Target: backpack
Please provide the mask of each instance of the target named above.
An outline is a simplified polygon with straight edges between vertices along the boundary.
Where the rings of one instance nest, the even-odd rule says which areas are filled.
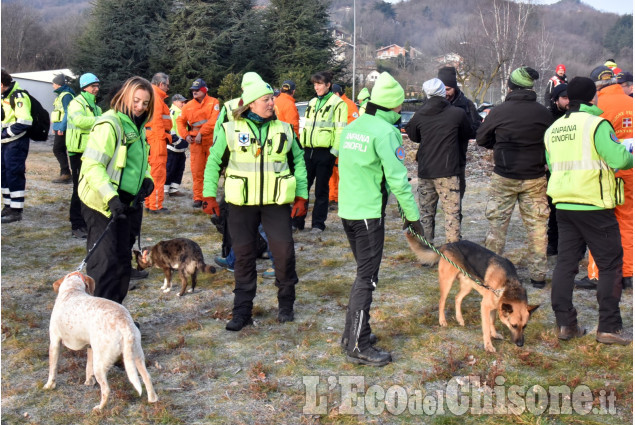
[[[50,119],[48,111],[44,109],[39,101],[25,90],[15,90],[10,97],[10,104],[12,109],[15,109],[15,99],[18,93],[24,93],[29,96],[31,103],[31,115],[33,120],[32,125],[27,131],[26,134],[32,141],[45,141],[47,140],[50,128]]]

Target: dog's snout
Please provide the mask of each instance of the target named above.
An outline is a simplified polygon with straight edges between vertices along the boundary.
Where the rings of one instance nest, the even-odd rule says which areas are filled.
[[[524,344],[524,337],[522,337],[515,342],[518,347],[522,347]]]

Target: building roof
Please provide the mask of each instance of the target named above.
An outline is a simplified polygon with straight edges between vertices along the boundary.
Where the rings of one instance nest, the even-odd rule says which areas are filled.
[[[61,73],[72,79],[76,79],[78,76],[74,75],[70,69],[57,69],[55,70],[47,70],[30,72],[16,73],[10,74],[14,78],[18,78],[26,80],[30,80],[44,82],[52,83],[55,76]]]

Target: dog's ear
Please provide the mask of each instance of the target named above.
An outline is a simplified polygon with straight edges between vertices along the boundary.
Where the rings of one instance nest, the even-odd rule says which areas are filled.
[[[501,306],[501,310],[502,314],[503,317],[507,317],[513,313],[513,307],[512,305],[507,303],[503,303]]]
[[[53,288],[56,293],[59,291],[59,288],[63,281],[64,281],[65,277],[62,278],[58,280],[53,283]]]
[[[530,315],[530,317],[533,313],[540,305],[529,305],[527,308],[528,311]]]
[[[95,282],[93,278],[87,275],[85,275],[85,282],[84,280],[86,287],[86,292],[91,295],[94,295],[95,287]]]

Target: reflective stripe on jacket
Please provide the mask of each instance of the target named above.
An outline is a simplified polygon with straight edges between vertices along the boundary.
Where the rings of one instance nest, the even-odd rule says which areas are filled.
[[[72,152],[79,153],[84,152],[90,131],[96,121],[96,117],[100,117],[102,112],[100,107],[95,104],[95,109],[92,108],[85,96],[94,96],[88,92],[83,92],[77,96],[69,103],[68,110],[68,116],[66,140],[66,145],[68,152]]]
[[[549,157],[551,175],[548,185],[547,193],[553,200],[553,204],[564,203],[590,205],[605,209],[613,209],[616,205],[616,185],[614,172],[598,154],[595,144],[595,134],[598,127],[605,119],[584,112],[573,112],[569,116],[565,116],[557,120],[545,133],[544,140]]]
[[[304,127],[300,137],[300,144],[305,148],[332,148],[337,151],[339,148],[340,138],[342,130],[347,124],[347,108],[345,102],[333,93],[328,93],[328,98],[323,105],[318,107],[319,99],[316,97],[310,101],[305,114],[306,119]]]
[[[290,169],[287,159],[287,154],[291,149],[294,138],[293,130],[289,124],[276,120],[263,127],[250,126],[246,120],[226,122],[223,126],[226,135],[227,147],[230,154],[226,171],[225,188],[225,198],[227,202],[236,205],[250,205],[287,204],[292,202],[295,198],[296,180]]]
[[[81,200],[88,206],[110,218],[111,214],[107,202],[122,190],[134,196],[138,193],[144,178],[151,178],[148,163],[149,148],[145,138],[145,131],[139,131],[129,118],[122,114],[110,110],[97,119],[89,135],[87,145],[82,160],[82,165],[79,178],[78,193]],[[121,121],[127,120],[128,124]]]

